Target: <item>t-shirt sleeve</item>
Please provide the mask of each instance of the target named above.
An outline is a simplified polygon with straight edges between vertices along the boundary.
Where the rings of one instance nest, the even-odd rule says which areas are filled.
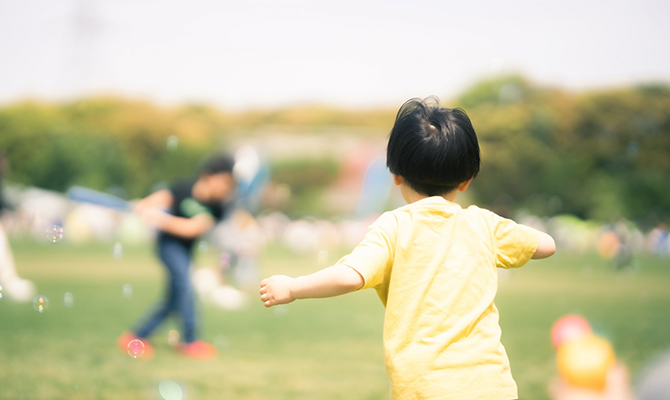
[[[539,238],[538,231],[532,228],[517,223],[509,219],[504,218],[492,213],[492,226],[496,249],[496,263],[498,268],[516,268],[525,265],[531,258],[537,249],[539,242]]]
[[[203,205],[194,199],[189,197],[183,200],[179,206],[181,213],[187,218],[191,218],[197,215],[204,214],[209,216],[215,218],[210,208]]]
[[[360,289],[373,288],[377,289],[389,283],[391,268],[393,261],[393,243],[391,239],[394,219],[390,213],[385,213],[376,221],[370,226],[366,235],[361,243],[349,254],[340,259],[337,263],[339,265],[346,265],[354,269],[361,274],[366,284]]]

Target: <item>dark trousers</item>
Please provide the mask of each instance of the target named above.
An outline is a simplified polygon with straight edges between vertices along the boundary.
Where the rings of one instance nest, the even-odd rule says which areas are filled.
[[[165,297],[161,300],[146,314],[138,328],[134,330],[137,337],[145,338],[167,318],[173,311],[181,321],[183,328],[183,340],[187,343],[193,342],[196,337],[196,326],[194,294],[189,271],[191,257],[190,248],[175,240],[161,235],[158,240],[158,254],[168,272],[168,279]]]

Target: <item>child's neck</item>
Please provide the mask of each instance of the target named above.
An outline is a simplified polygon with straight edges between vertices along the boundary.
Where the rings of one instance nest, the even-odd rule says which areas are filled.
[[[431,197],[417,192],[413,190],[405,185],[402,185],[401,192],[405,201],[409,204]],[[454,202],[456,197],[458,193],[458,190],[454,190],[452,191],[440,196],[441,197],[450,202]]]

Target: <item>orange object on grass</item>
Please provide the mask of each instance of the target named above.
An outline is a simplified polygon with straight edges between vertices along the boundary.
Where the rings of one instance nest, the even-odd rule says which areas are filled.
[[[570,341],[564,344],[558,348],[557,361],[558,370],[561,376],[571,385],[598,391],[602,391],[605,387],[608,372],[615,363],[616,360],[613,348],[606,339],[593,335],[586,335]]]

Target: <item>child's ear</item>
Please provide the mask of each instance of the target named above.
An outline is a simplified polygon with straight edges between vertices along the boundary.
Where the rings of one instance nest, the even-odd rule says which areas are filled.
[[[400,186],[403,182],[404,184],[404,178],[401,176],[394,174],[392,174],[395,185]]]
[[[466,190],[474,178],[470,178],[470,179],[458,185],[457,189],[459,190],[457,191],[463,192]]]

